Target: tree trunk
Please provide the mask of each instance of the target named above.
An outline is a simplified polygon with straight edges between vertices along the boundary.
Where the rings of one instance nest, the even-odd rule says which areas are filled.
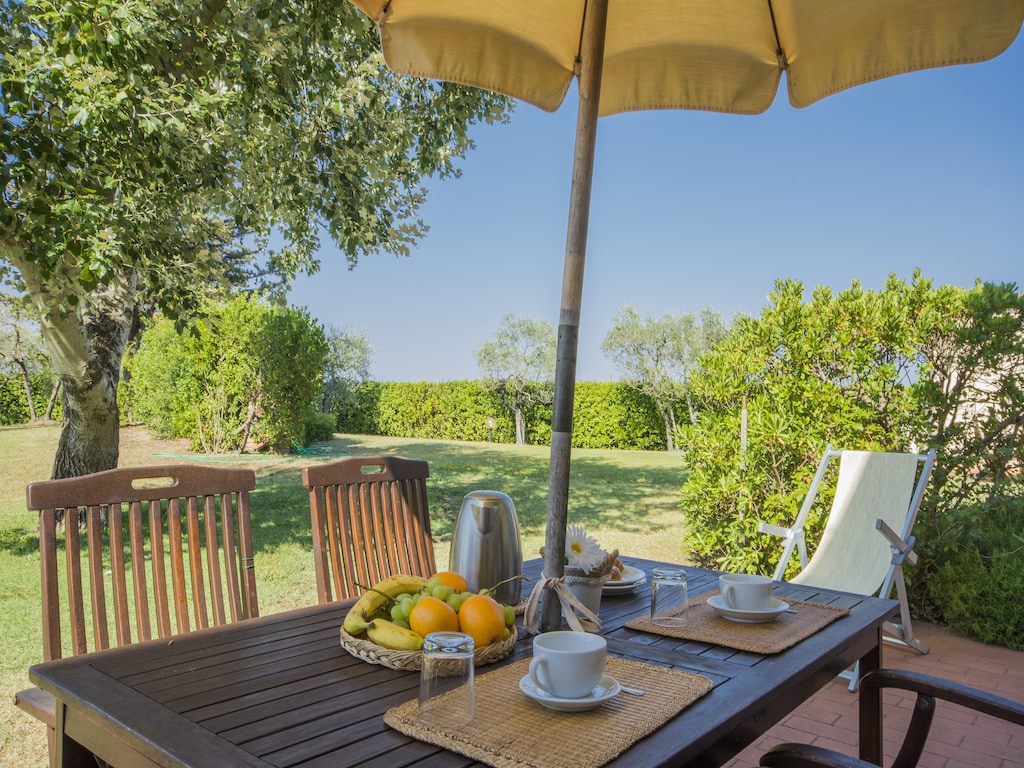
[[[86,296],[77,310],[62,311],[54,302],[34,262],[14,258],[38,312],[43,340],[49,352],[63,392],[63,425],[51,474],[52,479],[72,477],[117,467],[119,451],[119,414],[117,394],[123,356],[134,317],[136,277],[135,272],[125,272],[108,285],[102,285]]]
[[[44,416],[45,421],[53,421],[53,412],[57,401],[57,397],[61,390],[59,377],[55,377]]]
[[[667,451],[674,451],[674,445],[672,436],[673,426],[669,413],[660,397],[654,397],[655,403],[663,422],[666,432],[666,439]]]
[[[514,413],[516,440],[516,445],[526,445],[526,435],[525,420],[523,410],[519,407],[514,407]]]
[[[31,378],[27,367],[23,361],[19,361],[18,364],[21,371],[21,376],[26,395],[30,422],[35,422],[37,417],[33,395],[31,389]]]

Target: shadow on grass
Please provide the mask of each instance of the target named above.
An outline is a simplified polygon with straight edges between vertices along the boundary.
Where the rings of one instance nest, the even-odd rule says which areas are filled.
[[[14,556],[29,556],[39,552],[39,538],[38,533],[20,528],[0,529],[0,549]]]

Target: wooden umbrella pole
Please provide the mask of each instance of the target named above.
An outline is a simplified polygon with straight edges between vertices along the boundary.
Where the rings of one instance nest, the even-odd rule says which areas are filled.
[[[579,82],[579,101],[573,170],[569,209],[561,309],[559,322],[549,475],[549,484],[544,563],[545,575],[556,578],[563,576],[572,438],[572,428],[579,327],[592,185],[607,16],[607,0],[589,0],[583,25]],[[541,631],[557,630],[561,624],[561,606],[553,591],[544,595],[541,619]]]

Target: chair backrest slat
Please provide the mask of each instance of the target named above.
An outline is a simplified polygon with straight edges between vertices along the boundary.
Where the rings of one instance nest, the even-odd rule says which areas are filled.
[[[152,560],[153,590],[154,611],[157,619],[157,631],[159,637],[166,637],[172,634],[170,619],[171,613],[168,600],[167,580],[160,575],[167,573],[164,555],[164,548],[167,544],[164,535],[162,521],[162,510],[160,504],[149,504],[149,527],[150,555]]]
[[[133,501],[129,507],[130,523],[129,527],[132,574],[135,604],[137,608],[138,633],[139,639],[147,640],[152,638],[152,625],[150,619],[150,607],[146,576],[145,535],[142,507],[141,503]]]
[[[217,526],[218,522],[217,507],[217,498],[213,495],[207,495],[205,501],[204,521],[205,525],[207,572],[211,588],[209,592],[212,612],[216,626],[226,623],[226,617],[222,590],[223,582],[219,556],[219,548],[211,545],[210,542],[216,542],[218,538]]]
[[[88,565],[94,637],[98,648],[110,647],[107,620],[108,613],[107,602],[107,593],[104,576],[102,533],[102,516],[100,507],[93,505],[87,511],[86,518],[88,550],[89,554]],[[116,544],[113,538],[115,529],[119,538],[121,529],[119,512],[120,506],[110,507],[110,513],[113,518],[116,511],[116,519],[111,520],[111,550]],[[75,650],[76,655],[89,649],[84,645],[81,650]],[[112,596],[115,602],[115,616],[116,614],[116,594],[112,592]],[[113,573],[114,564],[110,566]],[[70,589],[78,585],[71,585]]]
[[[318,598],[321,603],[361,594],[363,588],[398,572],[428,576],[436,570],[430,526],[426,489],[429,467],[427,462],[385,456],[381,457],[354,457],[303,469],[303,484],[310,490],[310,509]]]
[[[43,608],[44,660],[60,658],[66,650],[62,640],[62,622],[70,628],[70,650],[74,655],[110,647],[112,634],[117,646],[258,616],[258,607],[248,495],[255,487],[255,474],[250,469],[177,466],[114,469],[81,477],[32,483],[26,489],[28,508],[39,512]],[[62,544],[66,552],[64,574],[59,574],[58,552]],[[81,524],[88,529],[84,545],[79,530]],[[60,538],[59,517],[63,516],[63,542]],[[86,590],[83,575],[90,580]]]

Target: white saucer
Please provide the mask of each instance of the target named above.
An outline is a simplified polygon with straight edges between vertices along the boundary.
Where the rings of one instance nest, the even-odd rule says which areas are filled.
[[[589,710],[595,708],[604,702],[613,698],[621,692],[621,685],[610,675],[604,674],[590,695],[577,699],[568,699],[556,697],[537,687],[529,675],[524,676],[520,681],[519,687],[526,695],[548,709],[566,712],[572,712]]]
[[[645,575],[638,580],[625,583],[620,581],[612,582],[607,582],[603,585],[602,592],[603,595],[619,595],[633,592],[635,589],[648,582]]]
[[[763,610],[743,610],[730,608],[720,595],[715,595],[707,599],[707,604],[721,616],[729,620],[741,623],[765,623],[773,621],[789,609],[789,604],[777,598],[771,598],[771,608]]]

